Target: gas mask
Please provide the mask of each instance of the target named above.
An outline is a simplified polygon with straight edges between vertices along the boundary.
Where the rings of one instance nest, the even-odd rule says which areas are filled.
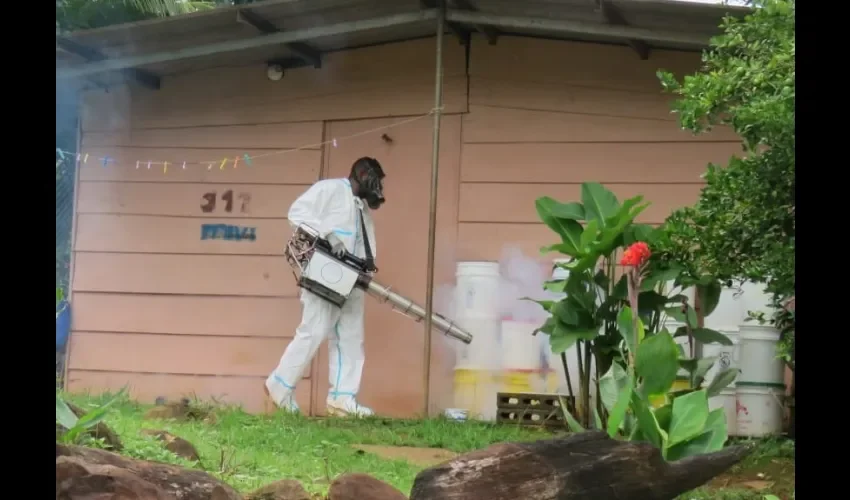
[[[355,177],[359,185],[358,196],[366,202],[370,209],[378,209],[385,202],[385,198],[383,194],[383,186],[382,181],[384,174],[379,164],[375,165],[369,164],[355,170]]]
[[[378,209],[385,201],[383,194],[382,180],[375,178],[370,178],[367,184],[361,184],[360,195],[362,199],[366,202],[370,209]]]

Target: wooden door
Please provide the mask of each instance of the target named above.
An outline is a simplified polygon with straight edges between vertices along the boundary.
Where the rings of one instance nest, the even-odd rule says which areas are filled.
[[[347,177],[352,163],[361,156],[373,156],[381,163],[386,175],[384,190],[387,201],[383,207],[373,213],[376,228],[378,281],[424,305],[426,292],[430,175],[433,121],[428,117],[410,123],[346,140],[346,136],[405,120],[394,118],[331,122],[326,125],[326,140],[338,138],[337,147],[329,146],[325,153],[324,178]],[[372,407],[381,416],[410,417],[423,414],[425,401],[424,384],[425,371],[424,356],[425,337],[423,325],[396,312],[388,305],[366,297],[365,340],[366,359],[359,398],[362,404]],[[459,115],[442,117],[435,283],[451,283],[453,279],[459,176],[461,119]],[[448,385],[446,377],[450,370],[441,354],[443,343],[438,332],[433,332],[431,411],[443,406]],[[324,403],[328,388],[328,348],[323,347],[315,365],[315,414],[325,414]]]

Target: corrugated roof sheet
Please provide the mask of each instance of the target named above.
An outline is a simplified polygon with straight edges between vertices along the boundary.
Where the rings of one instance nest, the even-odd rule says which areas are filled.
[[[72,33],[64,38],[98,51],[111,59],[173,51],[201,45],[262,37],[255,27],[238,20],[238,10],[248,8],[282,32],[421,11],[425,2],[418,0],[271,0],[266,2],[215,9],[176,17],[144,21]],[[662,32],[671,32],[708,37],[718,33],[721,19],[726,14],[741,15],[749,9],[734,6],[667,0],[606,0],[631,27]],[[544,19],[550,22],[583,22],[589,25],[610,26],[599,6],[599,0],[473,0],[461,2],[449,0],[449,11],[469,3],[480,13],[501,16]],[[294,58],[299,56],[285,45],[278,44],[151,64],[136,67],[160,76],[215,67],[250,64],[276,59]],[[433,19],[308,40],[310,47],[320,52],[336,51],[433,35],[435,26]],[[592,35],[527,26],[521,29],[499,29],[501,37],[514,35],[610,43],[627,43],[623,37]],[[90,61],[57,49],[56,69],[79,67]],[[653,48],[682,49],[694,50],[694,45],[672,42],[654,41],[646,44]],[[125,79],[122,71],[111,71],[93,78],[101,82],[110,83]]]

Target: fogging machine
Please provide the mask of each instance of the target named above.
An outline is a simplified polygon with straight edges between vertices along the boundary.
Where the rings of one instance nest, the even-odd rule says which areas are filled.
[[[305,224],[300,224],[295,230],[285,249],[286,258],[292,269],[298,286],[311,292],[341,308],[356,286],[381,302],[390,302],[393,308],[418,322],[425,319],[426,313],[423,307],[374,280],[371,273],[375,270],[370,260],[360,258],[348,252],[338,259],[331,251],[331,245],[324,239],[320,237],[318,231]],[[470,345],[473,336],[440,314],[431,313],[432,326],[444,334]]]

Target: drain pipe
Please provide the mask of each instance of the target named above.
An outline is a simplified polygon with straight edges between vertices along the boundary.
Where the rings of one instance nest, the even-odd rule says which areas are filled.
[[[426,311],[424,325],[425,329],[424,356],[424,417],[430,416],[430,407],[432,336],[432,325],[435,255],[436,225],[437,207],[439,154],[442,99],[443,72],[442,57],[446,10],[445,0],[439,0],[438,5],[436,33],[436,53],[435,86],[431,172],[431,179],[429,213],[429,225],[427,259]]]

